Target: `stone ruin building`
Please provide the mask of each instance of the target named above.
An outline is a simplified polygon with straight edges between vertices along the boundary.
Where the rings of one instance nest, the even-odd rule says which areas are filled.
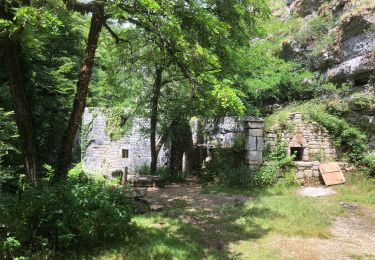
[[[224,117],[215,119],[199,120],[193,118],[190,123],[190,134],[188,147],[184,152],[182,162],[182,169],[187,171],[195,167],[202,167],[205,161],[212,159],[212,151],[218,148],[232,148],[238,140],[242,139],[243,153],[228,156],[237,156],[240,162],[256,168],[261,164],[264,147],[273,148],[279,140],[287,142],[289,154],[295,154],[295,164],[297,168],[297,177],[302,181],[319,178],[319,166],[320,162],[335,160],[336,152],[327,130],[314,122],[304,122],[302,113],[294,113],[289,116],[288,124],[292,127],[284,128],[280,127],[264,130],[264,120],[250,117],[246,118]],[[83,128],[88,129],[84,134],[86,145],[82,151],[83,171],[101,174],[110,178],[122,172],[133,174],[142,166],[149,165],[151,161],[149,137],[146,130],[149,126],[149,120],[142,118],[133,118],[125,134],[116,140],[111,140],[106,133],[106,116],[100,108],[86,108],[83,119]],[[171,147],[170,141],[166,141],[158,156],[158,166],[167,166],[170,157]]]
[[[287,122],[288,128],[277,126],[264,132],[265,146],[269,146],[270,149],[275,146],[278,141],[285,141],[288,145],[288,154],[295,154],[295,164],[297,168],[297,178],[306,180],[319,177],[319,168],[320,162],[331,161],[335,160],[336,156],[336,152],[329,134],[326,129],[315,122],[310,122],[308,123],[303,120],[303,114],[299,113],[291,113]]]

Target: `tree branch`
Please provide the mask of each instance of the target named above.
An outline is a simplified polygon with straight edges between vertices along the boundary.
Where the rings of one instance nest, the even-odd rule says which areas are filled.
[[[97,5],[103,5],[106,3],[103,1],[95,1],[95,0],[88,3],[77,2],[76,0],[63,0],[63,1],[67,8],[69,10],[78,12],[82,14],[86,14],[92,12]]]

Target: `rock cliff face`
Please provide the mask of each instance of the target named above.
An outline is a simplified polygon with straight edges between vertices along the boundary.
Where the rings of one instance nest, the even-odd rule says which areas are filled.
[[[310,69],[324,73],[330,81],[340,83],[350,81],[355,85],[362,85],[366,84],[375,72],[375,2],[366,2],[366,4],[358,5],[353,4],[359,1],[340,0],[325,2],[318,0],[294,0],[289,7],[290,13],[296,13],[305,19],[318,16],[332,16],[334,20],[334,24],[333,28],[328,28],[327,40],[332,39],[322,50],[317,53],[313,53],[312,51],[316,45],[321,44],[320,39],[307,39],[303,42],[294,39],[284,42],[281,57],[288,60],[297,60],[301,61]]]

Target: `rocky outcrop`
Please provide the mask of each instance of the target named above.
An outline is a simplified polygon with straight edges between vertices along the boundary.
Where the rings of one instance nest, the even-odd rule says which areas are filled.
[[[327,75],[330,80],[336,82],[343,82],[349,80],[356,82],[360,85],[360,82],[366,83],[369,78],[371,73],[375,71],[375,57],[374,53],[371,53],[353,58],[345,61],[327,70]]]
[[[281,57],[287,60],[298,60],[308,67],[309,69],[325,73],[329,80],[339,83],[349,81],[353,82],[356,85],[362,85],[367,83],[372,73],[375,73],[375,5],[354,11],[351,2],[346,0],[338,0],[329,5],[323,5],[319,7],[318,13],[325,15],[329,12],[334,15],[340,14],[337,18],[337,26],[329,31],[328,36],[334,40],[318,53],[313,53],[314,46],[320,43],[321,39],[317,38],[305,39],[305,41],[298,41],[294,39],[284,42],[282,48]],[[311,10],[312,2],[316,3],[319,1],[303,1],[297,0],[292,3],[291,7],[295,4],[310,3],[305,6],[305,10]]]

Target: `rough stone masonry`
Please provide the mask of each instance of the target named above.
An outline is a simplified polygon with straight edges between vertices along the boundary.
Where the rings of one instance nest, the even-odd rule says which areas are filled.
[[[289,123],[294,127],[290,129],[281,129],[275,128],[264,130],[264,119],[249,117],[245,118],[223,117],[215,119],[192,119],[190,125],[192,134],[191,139],[195,153],[201,152],[202,148],[208,151],[204,156],[210,156],[209,150],[220,148],[227,149],[235,145],[236,139],[243,136],[245,157],[243,162],[253,168],[257,168],[261,164],[263,156],[263,149],[266,145],[272,149],[278,141],[287,141],[289,154],[296,154],[297,177],[302,180],[318,179],[319,175],[318,169],[320,162],[335,160],[336,152],[327,130],[314,122],[305,123],[303,119],[303,113],[292,113],[289,118]],[[87,146],[82,151],[83,171],[100,174],[111,178],[120,172],[136,173],[139,168],[149,165],[151,161],[149,136],[145,130],[149,127],[149,120],[144,118],[135,118],[129,123],[127,132],[117,140],[112,140],[106,134],[106,116],[100,108],[87,108],[84,113],[83,122],[83,128],[88,129],[85,135]],[[170,153],[170,144],[168,140],[163,146],[158,157],[158,167],[168,165]],[[198,167],[206,158],[199,157]]]

